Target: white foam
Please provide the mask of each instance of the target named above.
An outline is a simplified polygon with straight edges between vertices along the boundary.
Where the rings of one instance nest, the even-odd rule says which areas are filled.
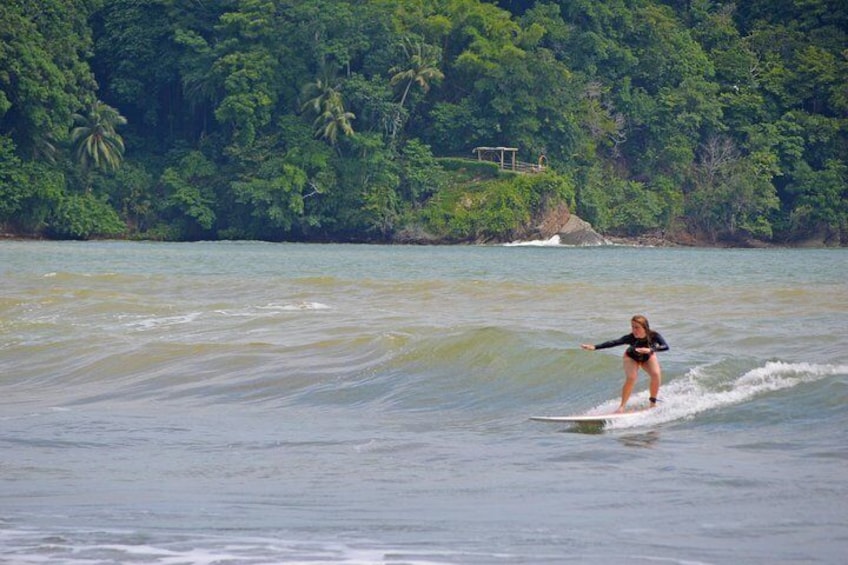
[[[714,368],[707,366],[694,367],[684,377],[670,382],[661,389],[661,402],[658,408],[641,413],[625,420],[614,421],[607,427],[624,428],[663,423],[689,418],[701,413],[743,403],[763,394],[788,389],[835,375],[848,374],[848,365],[821,365],[809,363],[789,363],[774,361],[750,370],[730,381],[717,380]],[[618,400],[611,400],[596,408],[600,412],[613,410],[618,404]],[[647,391],[633,396],[631,402],[635,404],[647,404]]]
[[[308,310],[326,310],[331,308],[328,305],[316,302],[308,302],[304,301],[294,304],[290,304],[284,305],[281,309],[285,311]]]
[[[126,327],[144,330],[193,323],[203,315],[202,312],[194,312],[182,315],[147,318],[128,323]]]
[[[503,244],[508,247],[514,246],[540,247],[553,246],[559,246],[561,242],[560,236],[557,234],[546,240],[517,241]]]
[[[412,548],[395,548],[364,540],[349,544],[332,541],[296,541],[273,538],[204,536],[164,539],[159,543],[123,543],[118,540],[136,536],[131,532],[114,531],[44,532],[33,530],[0,529],[0,543],[4,548],[6,556],[14,556],[15,563],[50,563],[56,565],[77,565],[121,561],[154,565],[176,565],[188,563],[195,565],[212,565],[216,563],[233,562],[248,564],[286,563],[292,565],[313,565],[317,563],[330,563],[346,565],[363,565],[386,562],[388,556],[395,555],[405,563],[411,565],[444,565],[455,562],[456,553],[451,551],[419,551]]]
[[[309,301],[300,301],[298,302],[276,303],[271,303],[264,306],[257,307],[258,310],[269,312],[285,312],[298,311],[321,310],[327,310],[332,308],[330,306],[322,303]]]

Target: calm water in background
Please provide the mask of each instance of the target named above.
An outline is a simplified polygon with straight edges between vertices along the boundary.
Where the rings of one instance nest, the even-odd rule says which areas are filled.
[[[0,563],[311,564],[723,563],[843,563],[848,546],[848,254],[845,250],[744,250],[532,247],[402,247],[228,243],[197,244],[0,242]],[[585,353],[578,346],[627,334],[634,313],[644,313],[672,346],[661,358],[665,377],[659,409],[600,431],[529,422],[528,416],[613,409],[621,384],[620,350]],[[632,404],[645,404],[647,379],[642,375]]]

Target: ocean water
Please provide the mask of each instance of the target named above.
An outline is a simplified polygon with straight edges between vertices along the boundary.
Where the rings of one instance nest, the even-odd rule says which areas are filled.
[[[0,564],[382,564],[389,565],[612,563],[737,564],[844,563],[848,551],[848,250],[738,250],[616,247],[572,248],[555,245],[428,247],[240,243],[30,242],[0,241]],[[603,428],[531,422],[528,417],[613,410],[622,383],[621,350],[582,351],[578,344],[615,338],[629,331],[629,317],[644,313],[672,346],[660,356],[665,374],[659,408]],[[647,378],[641,375],[631,406],[646,404]]]

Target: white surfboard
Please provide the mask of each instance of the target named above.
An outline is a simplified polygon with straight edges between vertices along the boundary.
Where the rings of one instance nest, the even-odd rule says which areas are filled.
[[[597,414],[572,415],[568,416],[534,416],[529,418],[534,421],[558,423],[601,423],[609,421],[624,419],[629,418],[643,413],[648,409],[641,409],[619,413]]]

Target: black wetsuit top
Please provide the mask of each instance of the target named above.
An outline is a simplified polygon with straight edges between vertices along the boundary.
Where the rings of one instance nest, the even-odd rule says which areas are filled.
[[[634,350],[638,348],[650,347],[655,352],[669,350],[669,346],[662,336],[656,332],[651,332],[650,337],[642,338],[637,338],[631,333],[623,336],[617,339],[608,341],[595,345],[595,350],[609,348],[625,344],[629,346],[625,354],[632,359],[640,363],[647,361],[652,354],[639,353]]]

